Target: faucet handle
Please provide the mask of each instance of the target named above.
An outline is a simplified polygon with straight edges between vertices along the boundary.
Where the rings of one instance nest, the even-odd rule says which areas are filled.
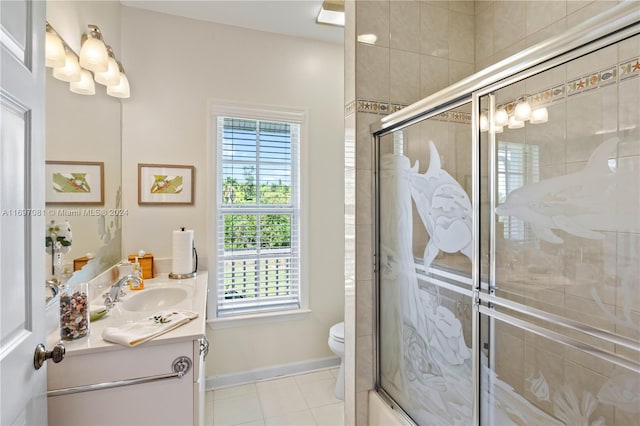
[[[105,307],[109,310],[114,307],[115,304],[108,293],[105,296],[104,303]]]
[[[109,292],[104,293],[102,296],[104,299],[104,303],[107,308],[107,309],[111,309],[115,304],[116,301],[127,294],[124,290],[123,288],[119,288],[118,294],[115,300],[111,297],[111,293]]]

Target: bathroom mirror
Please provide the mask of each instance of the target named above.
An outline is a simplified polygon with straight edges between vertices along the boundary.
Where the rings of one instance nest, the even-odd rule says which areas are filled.
[[[121,207],[121,104],[119,100],[106,95],[104,87],[96,83],[96,94],[89,97],[70,92],[68,83],[53,78],[51,69],[47,67],[46,88],[46,161],[65,162],[65,166],[47,167],[46,185],[53,185],[52,175],[58,172],[58,177],[69,177],[75,163],[103,163],[102,185],[104,202],[67,204],[56,195],[48,195],[45,212],[47,229],[52,220],[59,224],[68,221],[72,232],[72,242],[69,252],[63,255],[62,263],[65,270],[73,274],[69,281],[87,281],[121,260],[121,223],[127,211]],[[52,257],[49,253],[46,262],[46,278],[52,277]],[[86,259],[86,265],[78,270]],[[43,250],[46,250],[43,237]],[[93,185],[101,184],[94,181]]]

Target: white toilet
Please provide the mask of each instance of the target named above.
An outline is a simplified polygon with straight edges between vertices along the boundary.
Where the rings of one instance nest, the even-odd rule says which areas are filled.
[[[341,360],[338,377],[336,382],[335,397],[343,401],[344,397],[344,322],[340,322],[332,326],[330,329],[328,344],[330,348]]]

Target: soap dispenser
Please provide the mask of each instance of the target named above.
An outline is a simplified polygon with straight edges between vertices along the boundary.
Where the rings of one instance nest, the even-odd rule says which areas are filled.
[[[133,274],[137,276],[139,279],[139,283],[134,281],[135,280],[130,280],[129,284],[130,290],[140,290],[144,289],[144,285],[143,274],[141,266],[139,262],[138,257],[136,257],[134,262],[133,265]]]

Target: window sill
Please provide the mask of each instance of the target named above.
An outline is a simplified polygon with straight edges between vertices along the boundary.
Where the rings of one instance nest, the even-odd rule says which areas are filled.
[[[219,318],[207,320],[208,325],[213,329],[222,329],[227,328],[247,326],[260,324],[293,320],[300,320],[306,318],[312,311],[306,308],[301,309],[288,310],[260,313]]]

